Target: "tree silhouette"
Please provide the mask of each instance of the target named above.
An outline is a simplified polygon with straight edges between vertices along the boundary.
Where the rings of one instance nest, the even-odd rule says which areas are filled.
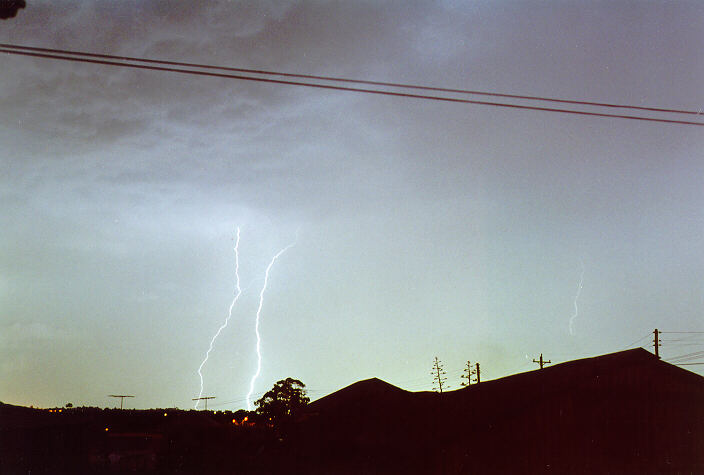
[[[433,387],[433,390],[442,393],[444,389],[450,388],[446,382],[447,378],[445,377],[446,373],[440,360],[436,356],[434,359],[432,370],[430,374],[433,375],[433,382],[436,386]]]
[[[254,403],[257,407],[256,412],[266,421],[276,427],[280,427],[291,421],[297,412],[308,404],[310,400],[306,395],[305,384],[298,380],[290,378],[276,382],[272,389],[267,392],[258,400]]]

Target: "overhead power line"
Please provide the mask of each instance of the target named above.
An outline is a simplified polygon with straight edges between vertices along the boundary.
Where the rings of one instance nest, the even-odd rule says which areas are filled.
[[[681,355],[672,357],[667,359],[668,362],[683,361],[688,361],[693,359],[704,358],[704,351],[697,351],[699,352],[694,352]]]
[[[650,332],[646,334],[632,343],[625,347],[625,349],[627,349],[639,342],[650,336],[651,333]]]
[[[225,71],[272,76],[320,80],[335,82],[431,91],[485,96],[549,102],[603,107],[628,109],[645,111],[695,115],[701,115],[702,111],[683,110],[675,109],[596,102],[553,98],[482,91],[388,82],[317,75],[291,73],[254,69],[219,66],[205,64],[163,60],[93,53],[59,49],[55,49],[0,43],[0,47],[22,50],[56,54],[67,54],[95,58],[139,62]]]
[[[185,74],[252,81],[266,83],[297,86],[407,98],[518,109],[578,115],[615,118],[684,125],[704,126],[704,122],[691,121],[575,110],[466,99],[454,97],[426,95],[413,93],[354,87],[270,78],[220,72],[178,68],[173,66],[179,66],[230,71],[242,73],[246,71],[252,75],[257,70],[246,70],[206,65],[199,65],[141,58],[133,58],[58,50],[48,50],[42,53],[42,49],[0,43],[0,51],[9,54],[76,62],[105,65],[166,72],[173,72]],[[320,80],[354,82],[360,84],[394,86],[448,92],[453,91],[448,89],[374,82],[339,78],[326,78],[322,76],[294,75],[287,73],[271,73],[260,72],[256,73],[302,78],[315,78]],[[572,101],[524,96],[501,95],[500,97],[526,98],[533,100],[547,100],[555,102],[566,102],[575,104],[636,108],[638,106],[621,106],[614,104],[588,103],[584,101]],[[679,111],[668,109],[640,108],[644,110],[663,112],[673,112],[687,114],[699,114],[691,111]],[[134,61],[148,63],[150,64],[135,64]],[[155,66],[151,64],[170,65],[168,66]],[[485,93],[489,95],[500,95],[497,93]],[[132,63],[121,61],[133,61]],[[471,91],[463,91],[471,94]]]

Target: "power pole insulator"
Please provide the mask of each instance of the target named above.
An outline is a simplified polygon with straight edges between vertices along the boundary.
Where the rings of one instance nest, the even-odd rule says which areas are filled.
[[[659,330],[656,328],[653,333],[654,333],[654,339],[653,344],[654,342],[654,350],[655,356],[659,359],[660,359],[659,352],[659,348],[661,344],[659,340]]]

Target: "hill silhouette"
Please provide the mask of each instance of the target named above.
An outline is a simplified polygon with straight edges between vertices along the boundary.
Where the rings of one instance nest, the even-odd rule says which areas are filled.
[[[401,471],[408,473],[539,473],[549,471],[560,473],[651,473],[704,472],[704,377],[661,361],[642,348],[564,363],[444,393],[410,393],[376,379],[359,382],[310,404],[298,438],[306,444],[298,449],[304,454],[302,470],[319,473],[343,471],[374,473]]]
[[[0,474],[116,473],[179,473],[183,474],[270,473],[369,473],[465,474],[484,473],[704,473],[704,378],[662,361],[641,348],[563,363],[439,394],[431,392],[409,392],[375,378],[357,382],[309,404],[294,424],[281,431],[266,425],[236,424],[230,411],[128,410],[89,408],[64,409],[62,413],[0,404]]]

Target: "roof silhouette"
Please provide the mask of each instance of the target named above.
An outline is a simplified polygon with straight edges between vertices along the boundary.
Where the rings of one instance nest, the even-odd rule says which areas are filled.
[[[362,405],[373,404],[379,400],[385,400],[389,398],[403,398],[408,397],[411,393],[377,378],[371,378],[357,382],[310,403],[307,408],[308,412],[330,411],[340,408],[346,408],[351,405]]]
[[[155,453],[160,469],[182,468],[184,473],[379,473],[430,474],[514,473],[704,473],[704,377],[662,361],[642,348],[562,363],[439,394],[431,392],[409,392],[376,378],[356,382],[308,405],[297,422],[285,428],[233,425],[229,417],[204,411],[73,408],[59,412],[0,404],[0,457],[3,473],[85,473],[89,466],[110,464],[107,455],[124,444],[131,446],[148,436],[147,448]]]
[[[350,469],[371,473],[405,472],[410,473],[540,472],[550,470],[562,473],[615,471],[621,473],[668,473],[680,471],[704,472],[704,377],[664,362],[642,348],[566,362],[442,393],[408,392],[375,378],[355,383],[310,404],[301,431],[298,450],[308,453],[307,460],[316,460],[314,464],[304,467],[306,471],[321,472]]]

